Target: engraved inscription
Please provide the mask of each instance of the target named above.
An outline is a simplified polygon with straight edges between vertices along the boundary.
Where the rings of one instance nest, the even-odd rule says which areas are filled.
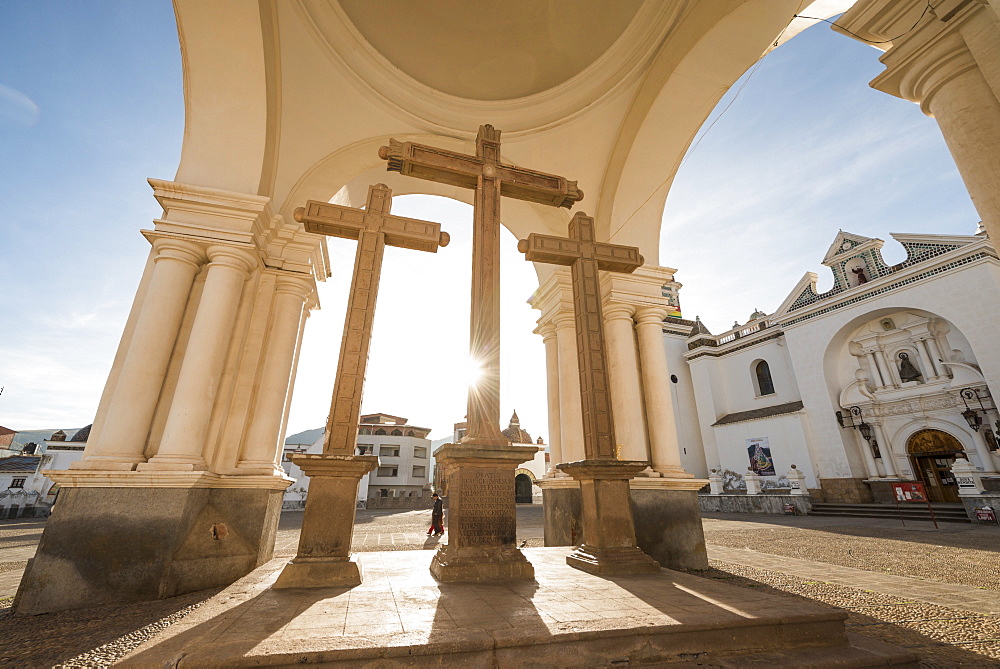
[[[458,529],[466,545],[509,544],[515,542],[516,530],[516,522],[513,503],[514,493],[513,472],[492,469],[484,470],[479,468],[461,472],[459,490],[461,512],[460,525]]]

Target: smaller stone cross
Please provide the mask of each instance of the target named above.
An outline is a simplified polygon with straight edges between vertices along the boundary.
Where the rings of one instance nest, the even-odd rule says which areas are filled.
[[[370,186],[365,210],[310,200],[305,207],[296,209],[295,218],[308,232],[358,240],[358,244],[331,406],[321,454],[293,454],[288,457],[311,479],[296,557],[284,567],[273,588],[355,586],[362,582],[360,569],[350,554],[358,488],[361,477],[379,465],[376,455],[355,455],[360,410],[385,244],[431,252],[448,244],[449,234],[440,231],[440,224],[390,215],[392,191],[383,184]]]
[[[632,511],[629,480],[649,465],[646,461],[618,461],[608,375],[600,291],[599,270],[630,273],[645,263],[637,248],[595,241],[594,219],[578,211],[569,222],[569,238],[532,234],[518,243],[518,248],[529,261],[570,266],[577,337],[577,348],[580,379],[585,461],[557,464],[558,468],[580,482],[583,541],[566,559],[569,565],[588,572],[602,575],[652,573],[659,571],[660,565],[637,547]]]

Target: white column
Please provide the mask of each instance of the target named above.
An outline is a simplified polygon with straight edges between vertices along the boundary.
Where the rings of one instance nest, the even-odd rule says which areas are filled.
[[[859,443],[861,452],[863,457],[868,477],[874,479],[881,478],[873,455],[869,443],[861,437],[859,430],[851,430],[856,433],[857,444]]]
[[[560,438],[561,458],[566,462],[585,460],[583,432],[581,394],[575,323],[575,319],[572,313],[560,313],[553,320],[556,330],[558,353],[559,378]]]
[[[891,364],[887,361],[886,357],[881,349],[875,349],[874,354],[884,378],[887,386],[899,387],[900,383],[898,376],[898,370]]]
[[[881,423],[873,423],[875,433],[875,437],[879,444],[883,468],[887,477],[892,478],[898,477],[894,457],[892,450],[892,446],[887,439],[885,432]]]
[[[559,350],[555,325],[546,324],[538,327],[534,333],[541,335],[545,349],[546,365],[547,399],[550,466],[545,476],[552,476],[558,471],[554,468],[562,462],[560,402],[560,381]]]
[[[157,454],[137,469],[198,470],[207,469],[204,454],[208,430],[242,292],[249,270],[256,264],[256,256],[244,249],[220,245],[208,247],[209,263],[205,283],[181,366],[176,387]]]
[[[196,244],[176,239],[160,238],[153,242],[155,264],[127,354],[123,362],[101,431],[89,440],[82,460],[71,465],[70,469],[99,469],[132,470],[137,463],[145,462],[144,448],[173,348],[178,334],[195,276],[204,258],[203,250]]]
[[[927,352],[925,340],[919,338],[916,342],[916,348],[923,367],[923,372],[925,381],[933,380],[937,378],[936,370]]]
[[[884,379],[884,376],[880,368],[872,350],[865,350],[864,353],[872,371],[873,376],[872,380],[877,389],[884,389],[887,385]]]
[[[661,307],[641,307],[636,313],[638,343],[650,448],[651,466],[654,471],[671,478],[692,478],[682,467],[673,405],[670,395],[669,371],[663,341],[662,323],[668,311]]]
[[[612,304],[603,307],[604,324],[607,347],[609,378],[617,444],[621,446],[619,458],[623,460],[649,461],[643,409],[643,400],[632,314],[636,311],[632,305]]]
[[[284,273],[276,279],[274,306],[270,322],[270,332],[250,424],[243,450],[237,469],[242,473],[280,476],[284,472],[276,463],[279,448],[280,431],[291,374],[296,351],[303,304],[312,287],[310,277],[300,277]]]
[[[993,461],[991,452],[986,442],[985,438],[980,430],[975,432],[974,436],[974,440],[977,452],[984,468],[984,473],[991,474],[997,473],[996,467]]]
[[[947,373],[946,369],[942,363],[943,357],[937,342],[935,338],[932,336],[925,340],[931,359],[938,377],[945,377]]]

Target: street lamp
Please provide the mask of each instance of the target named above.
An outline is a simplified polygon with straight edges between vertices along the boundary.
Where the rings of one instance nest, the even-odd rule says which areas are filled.
[[[986,415],[986,411],[984,407],[977,391],[971,387],[960,390],[960,394],[966,407],[962,414],[971,428],[978,433],[983,423],[983,417],[979,415],[979,412],[969,406],[968,400],[975,399],[979,401],[983,414]]]

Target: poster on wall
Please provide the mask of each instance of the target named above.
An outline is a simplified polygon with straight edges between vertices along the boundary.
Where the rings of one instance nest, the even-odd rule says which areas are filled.
[[[761,438],[750,438],[746,439],[750,468],[755,474],[763,476],[771,476],[775,475],[774,465],[769,446],[768,437]]]

